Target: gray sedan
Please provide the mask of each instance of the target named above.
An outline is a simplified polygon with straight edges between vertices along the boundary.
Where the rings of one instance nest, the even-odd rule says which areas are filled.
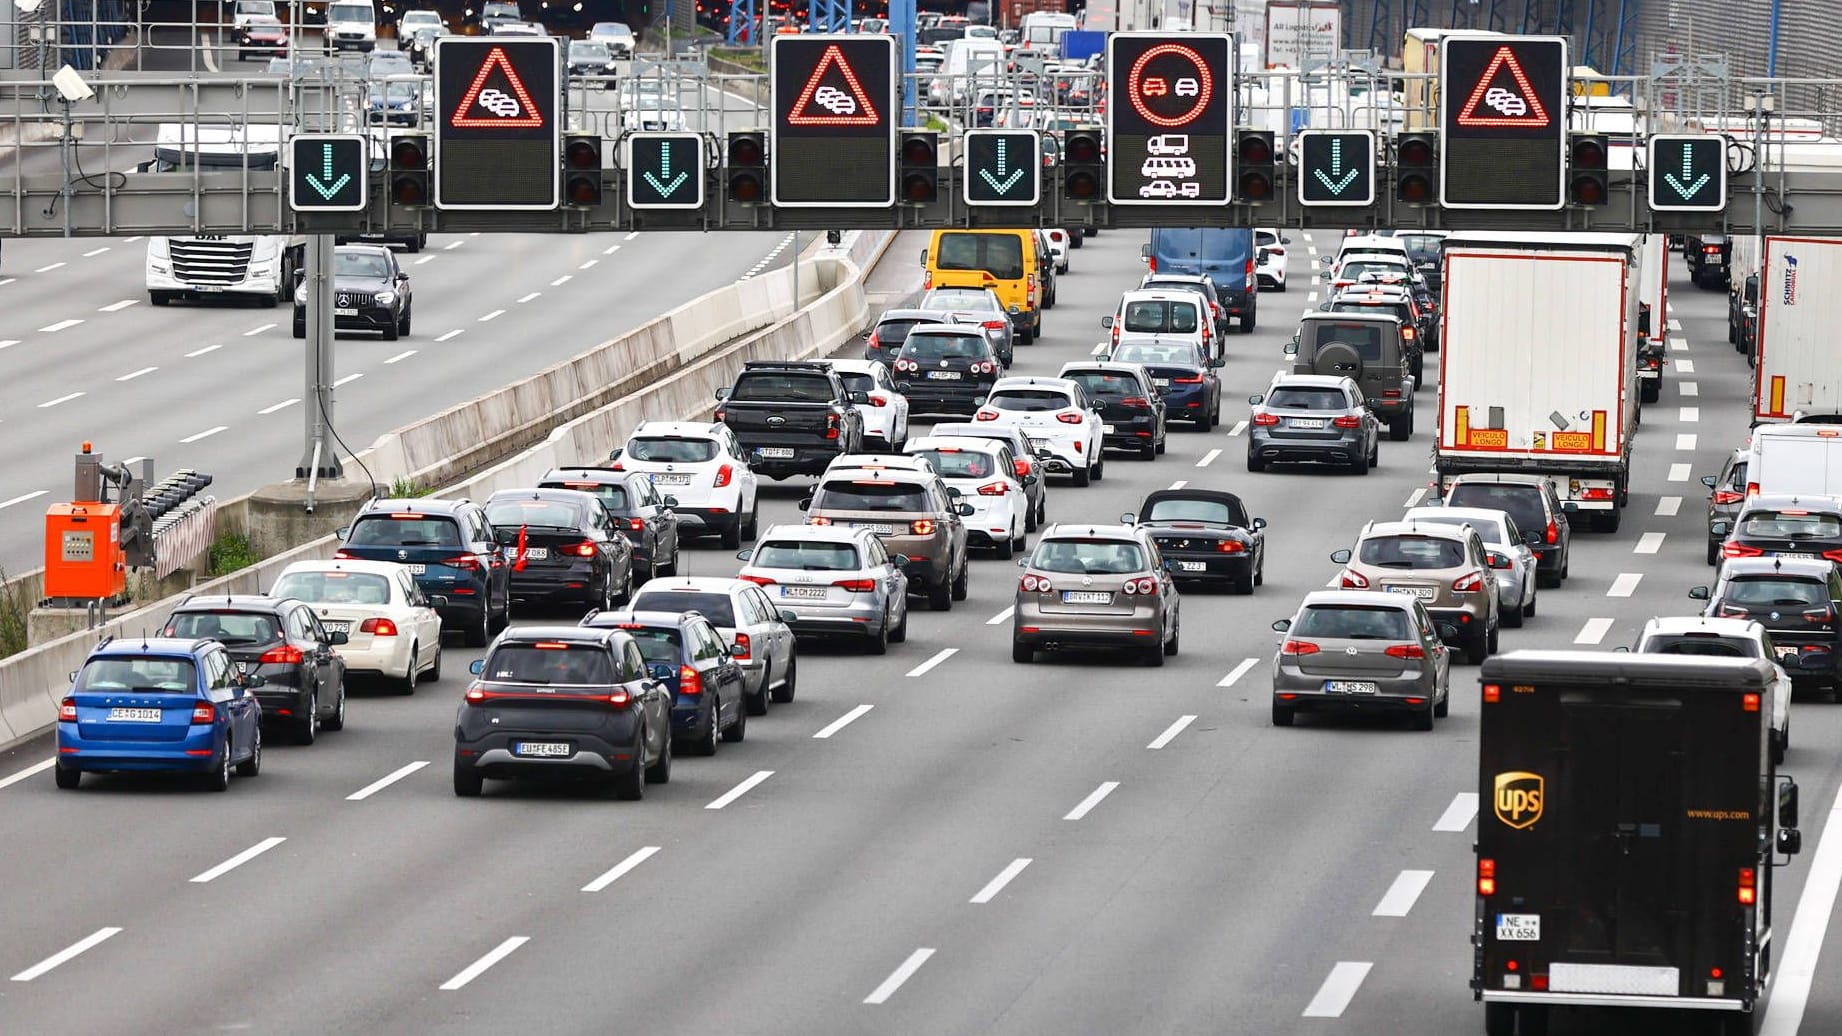
[[[1538,588],[1537,571],[1538,559],[1531,546],[1531,535],[1538,542],[1540,534],[1523,532],[1506,512],[1492,509],[1430,506],[1409,509],[1401,520],[1457,526],[1469,523],[1477,532],[1490,554],[1490,565],[1498,587],[1502,626],[1520,628],[1525,617],[1533,617],[1536,613]]]

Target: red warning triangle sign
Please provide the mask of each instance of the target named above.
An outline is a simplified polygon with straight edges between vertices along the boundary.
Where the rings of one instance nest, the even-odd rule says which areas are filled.
[[[845,60],[839,47],[835,44],[827,47],[786,117],[787,124],[795,126],[876,126],[880,124],[880,117],[854,71]],[[841,74],[849,92],[821,84],[826,72],[833,67]]]
[[[1550,119],[1542,105],[1536,92],[1509,45],[1503,45],[1497,51],[1474,87],[1456,119],[1457,126],[1469,128],[1541,128],[1549,125]],[[1509,72],[1515,86],[1514,90],[1491,85],[1505,68]],[[1476,112],[1481,102],[1488,110],[1483,115]]]
[[[545,118],[533,103],[528,91],[502,48],[495,46],[490,51],[450,118],[451,127],[460,128],[543,128]],[[503,72],[510,92],[496,89],[484,90],[490,73],[496,68]]]

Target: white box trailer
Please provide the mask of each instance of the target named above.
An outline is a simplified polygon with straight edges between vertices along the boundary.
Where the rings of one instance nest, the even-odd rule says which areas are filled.
[[[1842,318],[1842,240],[1768,235],[1764,243],[1758,317],[1758,359],[1755,373],[1754,422],[1788,420],[1797,413],[1842,414],[1842,354],[1835,345],[1835,330]]]
[[[1638,422],[1637,338],[1642,239],[1638,234],[1566,233],[1533,234],[1457,233],[1445,240],[1441,314],[1440,411],[1436,458],[1440,496],[1449,477],[1468,472],[1511,472],[1549,475],[1569,509],[1592,514],[1599,529],[1614,531],[1627,498],[1632,439]]]
[[[1660,398],[1668,357],[1668,296],[1669,256],[1665,234],[1651,234],[1643,237],[1639,298],[1644,316],[1640,319],[1638,376],[1640,381],[1642,403],[1657,402]]]
[[[1749,445],[1746,479],[1746,495],[1785,494],[1804,496],[1842,496],[1842,428],[1827,424],[1765,424],[1754,430]]]

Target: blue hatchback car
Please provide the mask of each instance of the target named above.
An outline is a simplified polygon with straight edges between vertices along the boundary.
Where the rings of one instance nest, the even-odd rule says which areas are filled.
[[[591,612],[580,622],[583,626],[624,630],[635,640],[652,676],[664,683],[673,695],[671,718],[674,743],[701,755],[715,755],[720,740],[739,743],[745,738],[747,717],[744,672],[713,625],[698,612],[627,611]]]
[[[151,638],[128,641],[110,638],[98,644],[72,678],[72,688],[59,704],[55,784],[64,789],[76,789],[84,772],[171,772],[201,774],[212,791],[226,790],[233,766],[239,776],[256,777],[261,765],[261,708],[248,679],[240,676],[224,644],[212,639]]]

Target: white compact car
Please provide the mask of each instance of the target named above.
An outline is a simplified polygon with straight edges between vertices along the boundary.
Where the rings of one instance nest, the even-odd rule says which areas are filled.
[[[1049,242],[1057,274],[1067,274],[1070,269],[1070,258],[1071,240],[1067,230],[1060,228],[1052,228],[1043,231]]]
[[[995,383],[987,399],[975,415],[975,422],[993,422],[1021,427],[1046,473],[1069,474],[1077,487],[1104,477],[1104,463],[1102,446],[1105,427],[1096,404],[1077,381],[1052,377],[1015,376],[1001,378]]]
[[[719,535],[724,546],[734,548],[757,533],[758,477],[750,470],[733,432],[723,423],[642,421],[624,446],[612,452],[608,468],[648,473],[661,494],[675,497],[680,536]]]
[[[1025,548],[1029,521],[1029,507],[1025,480],[1034,481],[1035,475],[1019,475],[1010,461],[1008,448],[996,440],[925,436],[909,443],[907,453],[926,459],[948,487],[960,491],[959,502],[971,505],[974,514],[965,518],[969,544],[994,549],[1004,559]]]
[[[1632,650],[1637,653],[1716,656],[1772,660],[1776,673],[1772,698],[1771,731],[1771,754],[1775,764],[1783,761],[1789,742],[1789,711],[1792,689],[1790,677],[1776,659],[1776,653],[1768,632],[1760,622],[1748,619],[1693,616],[1653,618],[1647,622]]]
[[[888,366],[881,361],[864,359],[834,359],[829,362],[842,379],[847,390],[864,392],[868,397],[868,404],[859,404],[858,409],[864,419],[864,445],[866,449],[900,452],[908,439],[910,406],[906,397],[896,389]]]
[[[349,675],[366,674],[386,678],[403,694],[413,693],[418,681],[440,679],[442,623],[437,609],[447,605],[445,598],[424,596],[407,566],[381,561],[350,559],[295,562],[287,567],[268,591],[270,597],[299,599],[313,608],[327,632],[345,632],[349,640],[338,648]]]
[[[1257,252],[1256,272],[1260,290],[1273,290],[1284,293],[1287,289],[1287,245],[1291,239],[1276,228],[1255,228],[1255,241]]]

